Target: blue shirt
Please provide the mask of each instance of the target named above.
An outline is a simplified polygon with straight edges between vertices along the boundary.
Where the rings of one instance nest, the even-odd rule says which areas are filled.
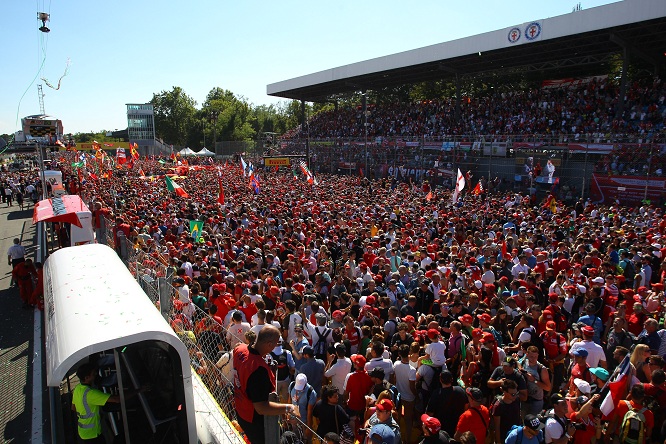
[[[537,435],[531,438],[528,437],[523,431],[523,426],[513,426],[512,430],[508,434],[505,440],[505,444],[514,444],[518,442],[518,437],[520,433],[522,436],[522,443],[527,444],[537,444],[544,441],[543,431],[539,431]]]
[[[593,315],[584,315],[577,320],[583,323],[586,325],[594,328],[594,333],[593,340],[596,344],[600,345],[600,335],[603,330],[603,323],[600,317]]]
[[[292,404],[298,406],[299,410],[299,415],[302,421],[307,423],[307,419],[308,407],[310,405],[314,406],[317,400],[317,392],[312,388],[310,384],[306,384],[303,390],[296,390],[295,387],[290,390],[289,395],[290,400]],[[308,397],[308,392],[310,393]]]
[[[308,382],[317,393],[320,393],[322,385],[325,366],[324,362],[321,359],[311,358],[305,361],[300,367],[297,373],[302,373],[306,375]]]

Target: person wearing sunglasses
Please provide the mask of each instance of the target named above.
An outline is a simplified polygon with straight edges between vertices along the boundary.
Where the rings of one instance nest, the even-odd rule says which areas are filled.
[[[519,399],[519,394],[518,387],[515,381],[506,378],[501,385],[502,396],[496,400],[491,407],[490,412],[491,417],[494,424],[494,443],[504,443],[509,432],[514,425],[518,426],[522,424],[521,409],[521,403]]]

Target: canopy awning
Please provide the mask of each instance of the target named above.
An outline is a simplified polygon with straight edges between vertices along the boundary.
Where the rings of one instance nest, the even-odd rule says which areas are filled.
[[[81,228],[83,227],[76,212],[85,211],[90,211],[78,195],[64,195],[64,196],[47,199],[38,202],[34,209],[33,216],[33,224],[40,222],[52,222],[69,223]]]

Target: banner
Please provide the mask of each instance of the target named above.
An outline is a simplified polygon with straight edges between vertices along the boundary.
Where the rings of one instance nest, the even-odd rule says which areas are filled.
[[[269,167],[274,166],[287,166],[287,167],[291,165],[290,160],[289,158],[285,157],[264,157],[264,165]]]
[[[572,88],[590,83],[593,81],[601,81],[607,79],[608,75],[603,75],[601,76],[595,76],[580,78],[569,78],[554,80],[544,80],[542,83],[542,89],[568,88]]]
[[[651,177],[648,181],[645,177],[635,176],[610,176],[593,173],[590,186],[590,196],[593,201],[606,204],[612,204],[618,199],[621,205],[640,205],[642,201],[646,198],[659,205],[662,200],[666,197],[666,178],[659,178]]]

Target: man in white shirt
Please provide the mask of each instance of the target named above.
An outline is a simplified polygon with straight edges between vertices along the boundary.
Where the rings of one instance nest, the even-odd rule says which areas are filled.
[[[371,353],[372,359],[365,364],[365,369],[369,374],[371,370],[377,367],[381,367],[384,371],[384,379],[392,383],[395,381],[395,375],[392,360],[383,358],[385,350],[385,345],[381,342],[378,341],[371,344]]]
[[[409,364],[409,346],[405,343],[398,349],[399,360],[394,363],[395,380],[395,384],[400,394],[402,406],[404,407],[404,425],[401,430],[401,436],[411,436],[412,428],[414,407],[417,393],[416,384],[416,369]]]
[[[347,375],[350,373],[352,365],[351,360],[345,356],[346,352],[345,344],[339,343],[335,345],[336,355],[329,355],[328,361],[324,376],[331,379],[331,384],[336,387],[340,395],[344,395],[344,383]],[[335,359],[337,356],[337,362]],[[339,398],[342,400],[342,396]]]
[[[569,352],[572,357],[574,352],[579,349],[584,349],[588,352],[587,361],[586,361],[590,368],[600,367],[605,368],[607,367],[605,352],[602,347],[593,341],[594,333],[594,328],[587,325],[581,328],[583,335],[583,341],[580,341],[573,344]]]

